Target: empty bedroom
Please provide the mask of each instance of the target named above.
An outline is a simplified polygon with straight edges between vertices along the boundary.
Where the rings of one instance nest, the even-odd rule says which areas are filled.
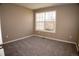
[[[0,56],[78,56],[79,54],[79,25],[78,27],[79,23],[79,4],[77,3],[0,3]]]

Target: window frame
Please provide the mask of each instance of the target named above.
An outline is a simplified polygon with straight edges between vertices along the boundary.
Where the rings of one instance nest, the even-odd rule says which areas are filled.
[[[36,23],[37,22],[36,19],[36,13],[43,13],[50,12],[54,12],[55,11],[55,15],[56,15],[56,10],[51,11],[47,11],[39,12],[35,12],[34,16],[35,14],[35,31],[45,32],[52,33],[56,33],[56,17],[58,16],[55,16],[55,20],[54,19],[55,23],[55,30],[54,31],[42,30],[37,30],[36,27],[37,26]]]

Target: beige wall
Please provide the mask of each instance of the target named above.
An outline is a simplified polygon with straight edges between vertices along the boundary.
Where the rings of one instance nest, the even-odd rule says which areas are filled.
[[[78,26],[77,23],[78,11],[77,13],[78,9],[77,8],[78,6],[74,4],[73,5],[71,4],[72,5],[67,5],[52,7],[50,7],[42,9],[35,10],[35,12],[39,12],[52,10],[56,10],[57,15],[56,18],[56,33],[49,33],[41,32],[33,31],[33,27],[34,29],[33,24],[34,24],[33,21],[34,23],[33,18],[34,14],[33,16],[33,11],[29,9],[22,7],[11,4],[3,4],[1,8],[2,9],[1,13],[2,11],[2,15],[1,24],[2,22],[1,26],[2,24],[2,29],[3,41],[5,42],[13,40],[17,38],[24,37],[33,33],[45,36],[56,38],[69,41],[74,42],[78,41],[77,40],[77,33],[78,35],[77,26]],[[72,36],[72,38],[69,38],[69,36]],[[8,34],[8,38],[6,37]]]
[[[78,5],[78,37],[77,42],[78,52],[79,50],[79,3]]]
[[[52,10],[56,10],[56,33],[48,33],[39,31],[35,31],[35,34],[43,35],[44,36],[51,37],[59,39],[68,41],[75,42],[77,41],[77,33],[78,35],[77,26],[77,21],[78,11],[77,7],[78,9],[78,5],[74,4],[67,4],[69,5],[64,5],[52,7],[45,8],[41,9],[35,10],[35,12],[39,12]],[[72,36],[72,38],[69,37]]]
[[[78,6],[78,45],[79,43],[79,4]]]
[[[28,35],[31,35],[33,32],[33,14],[32,10],[22,7],[14,5],[15,4],[3,4],[1,9],[2,9],[1,13],[2,11],[2,17],[1,22],[2,20],[1,24],[2,22],[2,28],[3,42],[5,42],[9,41],[19,38],[24,37]],[[7,37],[8,34],[8,39]]]

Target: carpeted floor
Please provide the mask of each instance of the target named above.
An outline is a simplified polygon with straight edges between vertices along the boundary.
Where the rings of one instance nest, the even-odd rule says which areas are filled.
[[[61,42],[56,41],[42,38],[33,36],[34,37],[27,38],[22,40],[7,44],[4,45],[4,51],[6,56],[77,56],[77,53],[75,45],[67,43]]]

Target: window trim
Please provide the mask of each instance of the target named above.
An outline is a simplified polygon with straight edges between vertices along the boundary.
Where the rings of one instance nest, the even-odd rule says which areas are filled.
[[[35,31],[39,31],[40,32],[56,33],[56,26],[55,26],[55,31],[48,31],[48,30],[36,30],[36,13],[51,12],[51,11],[35,12],[34,16],[35,15]],[[56,11],[56,10],[53,10],[53,11]],[[55,22],[57,21],[55,20]],[[55,24],[55,25],[57,25]]]

